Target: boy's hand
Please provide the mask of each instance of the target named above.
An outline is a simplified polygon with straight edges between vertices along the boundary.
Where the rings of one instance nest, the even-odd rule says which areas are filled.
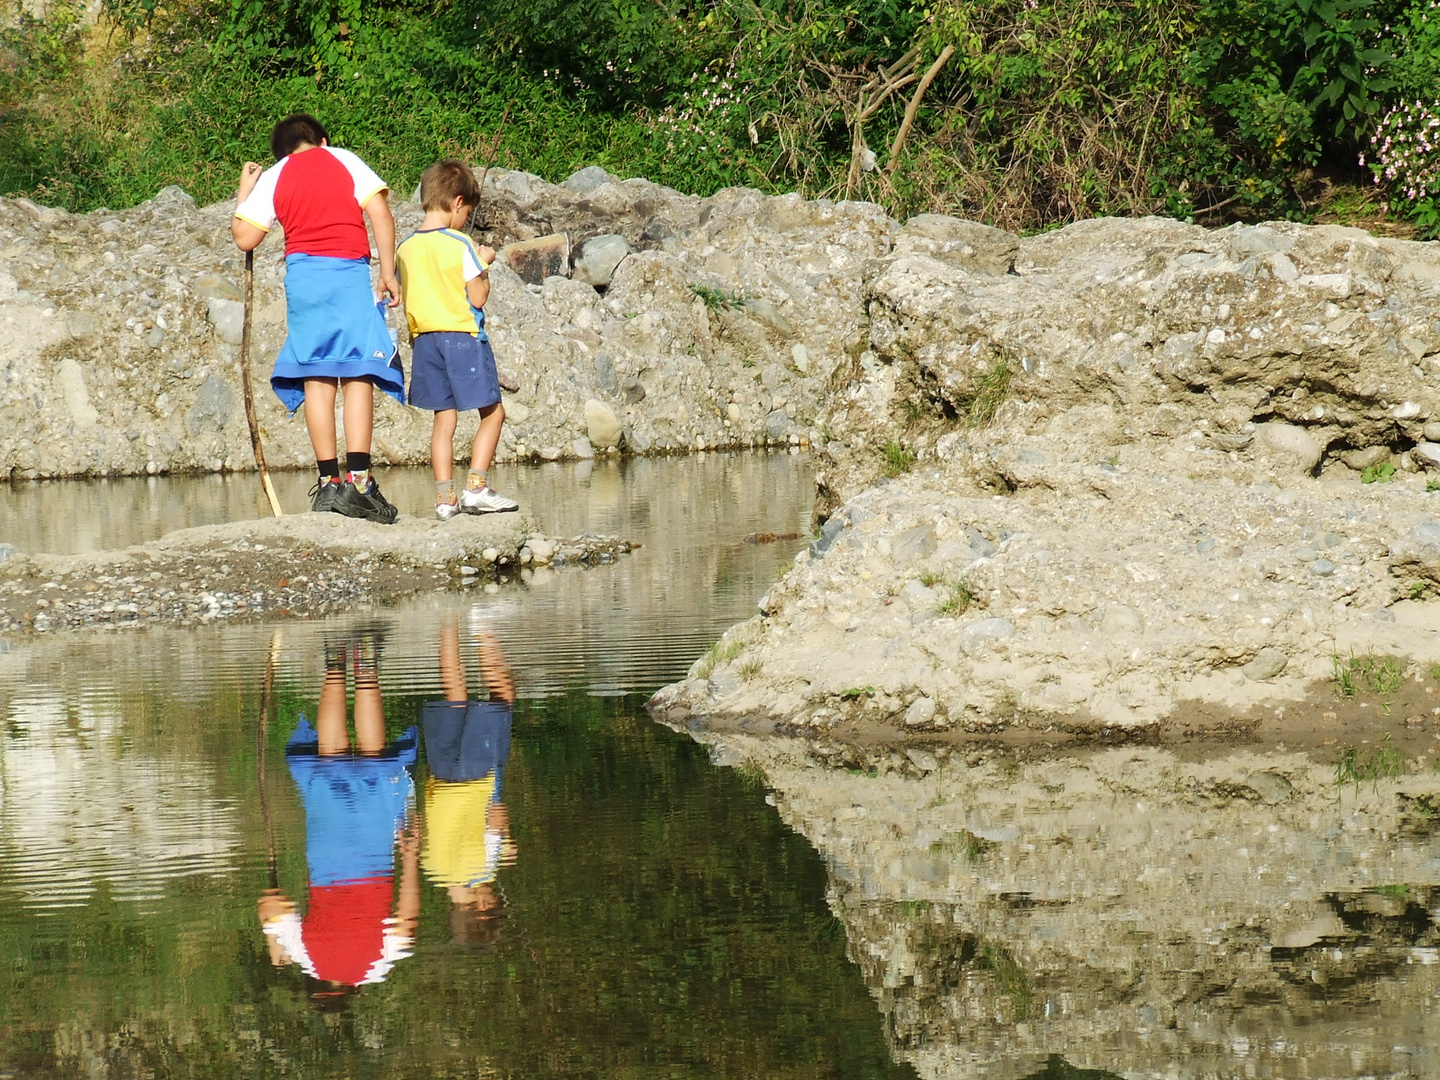
[[[393,272],[389,273],[382,271],[380,275],[380,291],[387,294],[390,298],[388,307],[394,308],[400,305],[402,296],[401,287],[398,279]]]
[[[496,250],[486,245],[480,245],[477,249],[477,253],[482,261],[488,266],[494,263],[498,256]]]
[[[248,161],[243,165],[238,187],[237,198],[237,204],[244,201],[252,191],[258,181],[263,169],[261,165],[252,161]]]

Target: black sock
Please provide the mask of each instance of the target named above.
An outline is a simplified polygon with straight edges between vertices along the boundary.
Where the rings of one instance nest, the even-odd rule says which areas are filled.
[[[332,458],[323,460],[317,459],[317,466],[320,478],[322,482],[332,479],[337,479],[340,474],[338,458]]]
[[[371,454],[367,452],[346,452],[346,469],[348,473],[368,472],[371,467]]]

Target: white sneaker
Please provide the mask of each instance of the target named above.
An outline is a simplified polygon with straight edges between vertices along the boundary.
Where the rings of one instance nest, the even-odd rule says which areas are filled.
[[[435,506],[435,516],[441,521],[446,521],[462,512],[458,502],[453,503],[449,502],[438,502]]]
[[[459,496],[459,507],[463,512],[471,514],[480,514],[502,512],[510,512],[518,510],[518,502],[500,495],[488,486],[478,490],[465,489]]]

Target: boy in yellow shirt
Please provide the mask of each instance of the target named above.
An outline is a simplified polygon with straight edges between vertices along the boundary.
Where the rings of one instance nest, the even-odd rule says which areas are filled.
[[[505,415],[494,357],[485,328],[484,305],[490,293],[489,265],[497,255],[491,247],[477,247],[462,230],[479,197],[479,187],[469,166],[449,158],[432,165],[421,177],[421,201],[426,214],[420,227],[398,247],[396,257],[405,299],[406,317],[413,344],[410,404],[435,411],[431,448],[437,491],[436,516],[444,521],[461,512],[477,514],[518,510],[518,502],[495,493],[488,480]],[[470,469],[465,489],[457,496],[453,479],[454,439],[460,410],[479,409],[480,423],[472,445]]]

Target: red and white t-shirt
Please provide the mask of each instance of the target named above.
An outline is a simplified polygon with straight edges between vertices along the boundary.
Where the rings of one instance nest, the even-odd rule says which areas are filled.
[[[285,231],[286,256],[297,253],[352,259],[367,258],[371,252],[361,208],[376,194],[389,188],[355,153],[335,147],[318,147],[287,156],[262,173],[255,187],[235,211],[235,216],[267,232],[278,218]]]

